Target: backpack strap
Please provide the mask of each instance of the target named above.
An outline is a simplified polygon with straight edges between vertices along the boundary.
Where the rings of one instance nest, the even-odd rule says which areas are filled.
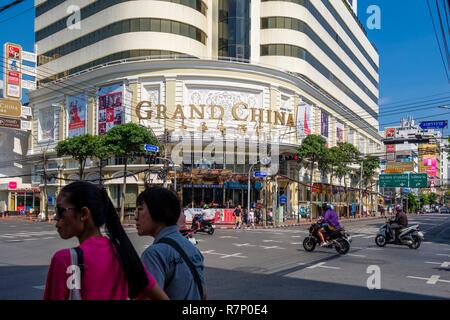
[[[204,293],[202,284],[200,278],[199,274],[191,260],[187,255],[185,252],[178,243],[174,240],[166,237],[159,240],[157,243],[164,243],[170,246],[176,250],[180,255],[188,266],[193,276],[194,280],[196,283],[200,294],[201,300],[204,300]],[[172,278],[168,281],[171,282]]]

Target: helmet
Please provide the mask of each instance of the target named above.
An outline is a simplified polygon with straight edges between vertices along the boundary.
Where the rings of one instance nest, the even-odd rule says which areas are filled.
[[[401,212],[402,210],[402,206],[400,205],[396,205],[395,208],[396,213],[397,212]]]
[[[323,203],[322,205],[322,209],[325,211],[329,209],[330,207],[327,203]]]
[[[334,206],[331,204],[330,203],[329,208],[332,210],[334,210]]]

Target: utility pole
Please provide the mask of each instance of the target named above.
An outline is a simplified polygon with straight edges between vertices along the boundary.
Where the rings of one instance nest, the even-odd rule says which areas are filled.
[[[359,209],[360,213],[360,217],[362,217],[363,212],[362,199],[362,194],[363,176],[363,159],[361,159],[361,164],[360,183],[359,203],[360,207]]]
[[[44,216],[44,221],[48,221],[48,199],[47,180],[48,179],[47,172],[47,153],[46,155],[47,150],[45,150],[43,154],[44,160],[43,158],[44,174],[44,199],[45,203]]]

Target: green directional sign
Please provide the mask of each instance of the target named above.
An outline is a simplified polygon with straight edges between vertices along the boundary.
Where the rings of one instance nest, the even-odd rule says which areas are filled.
[[[427,174],[425,173],[421,174],[410,174],[409,185],[412,188],[427,188],[428,186]]]
[[[416,174],[410,173],[412,174],[381,174],[379,177],[379,183],[380,187],[400,187],[421,188],[428,188],[427,173],[421,174]]]
[[[380,187],[408,187],[408,174],[381,174],[379,177],[379,183]]]

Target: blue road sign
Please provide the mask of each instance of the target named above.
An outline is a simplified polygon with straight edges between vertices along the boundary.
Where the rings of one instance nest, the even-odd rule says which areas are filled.
[[[148,152],[157,152],[155,153],[159,152],[159,147],[157,146],[146,144],[144,144],[144,149]]]
[[[280,204],[286,204],[287,202],[287,197],[285,195],[281,195],[280,198]]]
[[[254,177],[267,177],[268,174],[265,172],[254,172]]]
[[[420,127],[423,129],[443,129],[448,127],[448,121],[446,120],[442,120],[438,121],[430,121],[422,122],[420,123]]]

